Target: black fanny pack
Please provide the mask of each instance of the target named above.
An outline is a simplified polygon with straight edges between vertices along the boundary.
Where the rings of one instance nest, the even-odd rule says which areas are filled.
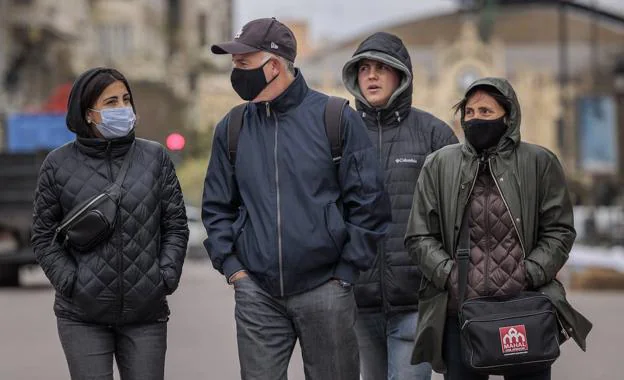
[[[525,292],[512,296],[474,298],[464,302],[468,278],[468,267],[470,252],[470,235],[467,212],[464,212],[459,240],[459,248],[456,255],[459,279],[459,316],[461,337],[460,341],[463,363],[473,371],[485,374],[506,376],[534,372],[547,369],[559,356],[559,338],[560,328],[556,310],[550,298],[539,292]]]
[[[115,228],[118,208],[122,193],[121,186],[128,171],[135,143],[133,143],[126,156],[114,183],[110,185],[101,193],[82,202],[69,211],[56,229],[53,241],[57,241],[66,248],[72,248],[81,252],[87,252],[109,238]]]

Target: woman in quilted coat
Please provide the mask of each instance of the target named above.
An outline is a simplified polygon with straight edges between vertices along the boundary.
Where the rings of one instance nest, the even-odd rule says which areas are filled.
[[[466,142],[443,148],[428,156],[417,184],[405,240],[410,255],[419,267],[424,277],[419,290],[419,317],[412,363],[430,362],[435,371],[445,373],[445,380],[481,380],[489,377],[472,371],[462,361],[460,346],[458,265],[456,255],[462,218],[465,212],[467,217],[470,244],[466,293],[466,299],[482,296],[514,296],[525,290],[540,291],[549,296],[557,311],[566,334],[572,337],[583,349],[591,324],[568,304],[563,287],[556,279],[557,273],[565,263],[576,236],[570,199],[562,166],[554,154],[541,146],[522,142],[520,137],[521,111],[515,92],[507,80],[500,78],[482,78],[470,85],[463,100],[457,105]],[[517,380],[549,380],[551,375],[549,369],[507,378]]]
[[[166,297],[176,290],[181,276],[188,238],[188,229],[181,189],[171,160],[160,144],[135,137],[135,104],[127,80],[117,69],[95,68],[85,72],[74,83],[68,103],[67,127],[77,135],[75,140],[51,152],[41,167],[35,198],[32,243],[38,261],[56,291],[54,307],[60,340],[65,353],[72,379],[113,379],[113,355],[123,380],[163,379],[169,310]],[[55,232],[61,221],[75,206],[100,193],[115,181],[125,160],[129,160],[112,233],[106,240],[87,250],[78,250],[56,238]]]

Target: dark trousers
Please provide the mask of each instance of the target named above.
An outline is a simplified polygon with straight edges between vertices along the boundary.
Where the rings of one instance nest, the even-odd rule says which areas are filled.
[[[443,344],[443,353],[445,362],[447,366],[447,372],[444,376],[444,380],[488,380],[488,376],[473,372],[469,368],[465,366],[462,360],[460,346],[460,334],[459,319],[456,317],[450,317],[446,320]],[[549,368],[546,370],[530,374],[526,374],[517,376],[506,376],[505,380],[551,380],[551,369]]]
[[[115,357],[122,380],[160,380],[164,379],[165,356],[167,344],[167,322],[118,326],[97,325],[58,318],[57,323],[60,340],[68,363],[70,374],[72,380],[113,380],[113,356]]]
[[[235,313],[239,359],[241,368],[241,379],[246,380],[278,380],[287,379],[287,369],[297,338],[301,348],[306,380],[359,380],[359,362],[357,341],[354,328],[356,315],[356,306],[351,286],[345,287],[333,280],[304,293],[283,298],[273,297],[263,290],[251,279],[247,277],[235,282]]]

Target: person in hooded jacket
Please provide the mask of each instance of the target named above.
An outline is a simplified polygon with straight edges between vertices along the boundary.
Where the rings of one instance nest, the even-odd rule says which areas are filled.
[[[591,324],[566,302],[564,289],[555,277],[566,261],[576,235],[571,204],[563,169],[556,156],[543,147],[521,141],[520,131],[521,111],[515,92],[507,80],[500,78],[482,78],[469,85],[463,100],[455,107],[461,115],[461,124],[465,134],[465,143],[443,148],[427,158],[417,185],[405,240],[407,248],[423,274],[423,282],[419,291],[420,311],[412,363],[429,362],[437,372],[443,372],[446,380],[481,380],[489,377],[470,370],[462,361],[460,347],[458,268],[455,255],[464,212],[468,219],[470,247],[466,293],[466,299],[482,296],[514,296],[525,290],[538,291],[550,296],[566,332],[584,349]],[[549,369],[511,377],[505,379],[544,380],[552,378]]]
[[[393,221],[387,238],[381,247],[373,267],[362,274],[355,286],[355,295],[359,313],[356,326],[360,355],[361,376],[364,380],[393,379],[430,379],[432,370],[428,364],[411,365],[410,358],[413,346],[418,310],[417,290],[421,280],[421,275],[416,266],[410,259],[403,242],[416,181],[427,155],[449,144],[459,143],[450,127],[434,116],[411,106],[413,89],[411,58],[401,39],[394,35],[381,32],[372,35],[363,41],[343,69],[343,83],[356,99],[356,108],[366,124],[368,133],[374,145],[380,167],[384,170],[385,187],[391,198]]]
[[[187,245],[188,231],[184,202],[173,164],[165,150],[160,144],[135,137],[135,104],[128,82],[119,71],[107,68],[95,68],[85,72],[75,81],[68,102],[67,125],[77,138],[49,153],[42,165],[35,195],[32,244],[37,260],[56,291],[54,306],[60,340],[65,353],[72,379],[113,379],[113,354],[123,380],[163,379],[169,310],[166,297],[178,288]],[[131,160],[124,180],[114,230],[109,238],[88,251],[79,251],[55,239],[55,230],[65,215],[77,205],[99,193],[115,180],[125,160]]]

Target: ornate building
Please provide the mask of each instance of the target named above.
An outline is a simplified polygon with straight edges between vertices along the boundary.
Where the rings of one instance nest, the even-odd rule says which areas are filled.
[[[522,109],[522,135],[524,140],[545,146],[559,156],[572,180],[587,184],[606,175],[612,178],[624,179],[624,125],[610,126],[598,136],[598,126],[586,123],[588,109],[579,105],[598,97],[610,104],[615,95],[614,76],[616,57],[624,55],[624,16],[610,13],[565,0],[523,1],[501,1],[486,34],[479,13],[461,10],[395,25],[383,30],[400,36],[411,53],[414,75],[413,105],[432,113],[449,123],[461,139],[463,134],[451,108],[459,101],[467,85],[475,79],[484,76],[501,76],[510,80],[518,94]],[[350,98],[342,86],[341,70],[360,42],[372,32],[323,48],[299,64],[311,85],[329,93]],[[595,170],[598,166],[585,165],[592,158],[583,141],[587,138],[603,139],[592,144],[603,147],[611,153],[604,155],[607,161],[600,171]],[[604,107],[608,112],[614,107]],[[618,120],[608,115],[608,120]],[[623,143],[616,144],[618,137]],[[621,106],[619,114],[624,114]]]

